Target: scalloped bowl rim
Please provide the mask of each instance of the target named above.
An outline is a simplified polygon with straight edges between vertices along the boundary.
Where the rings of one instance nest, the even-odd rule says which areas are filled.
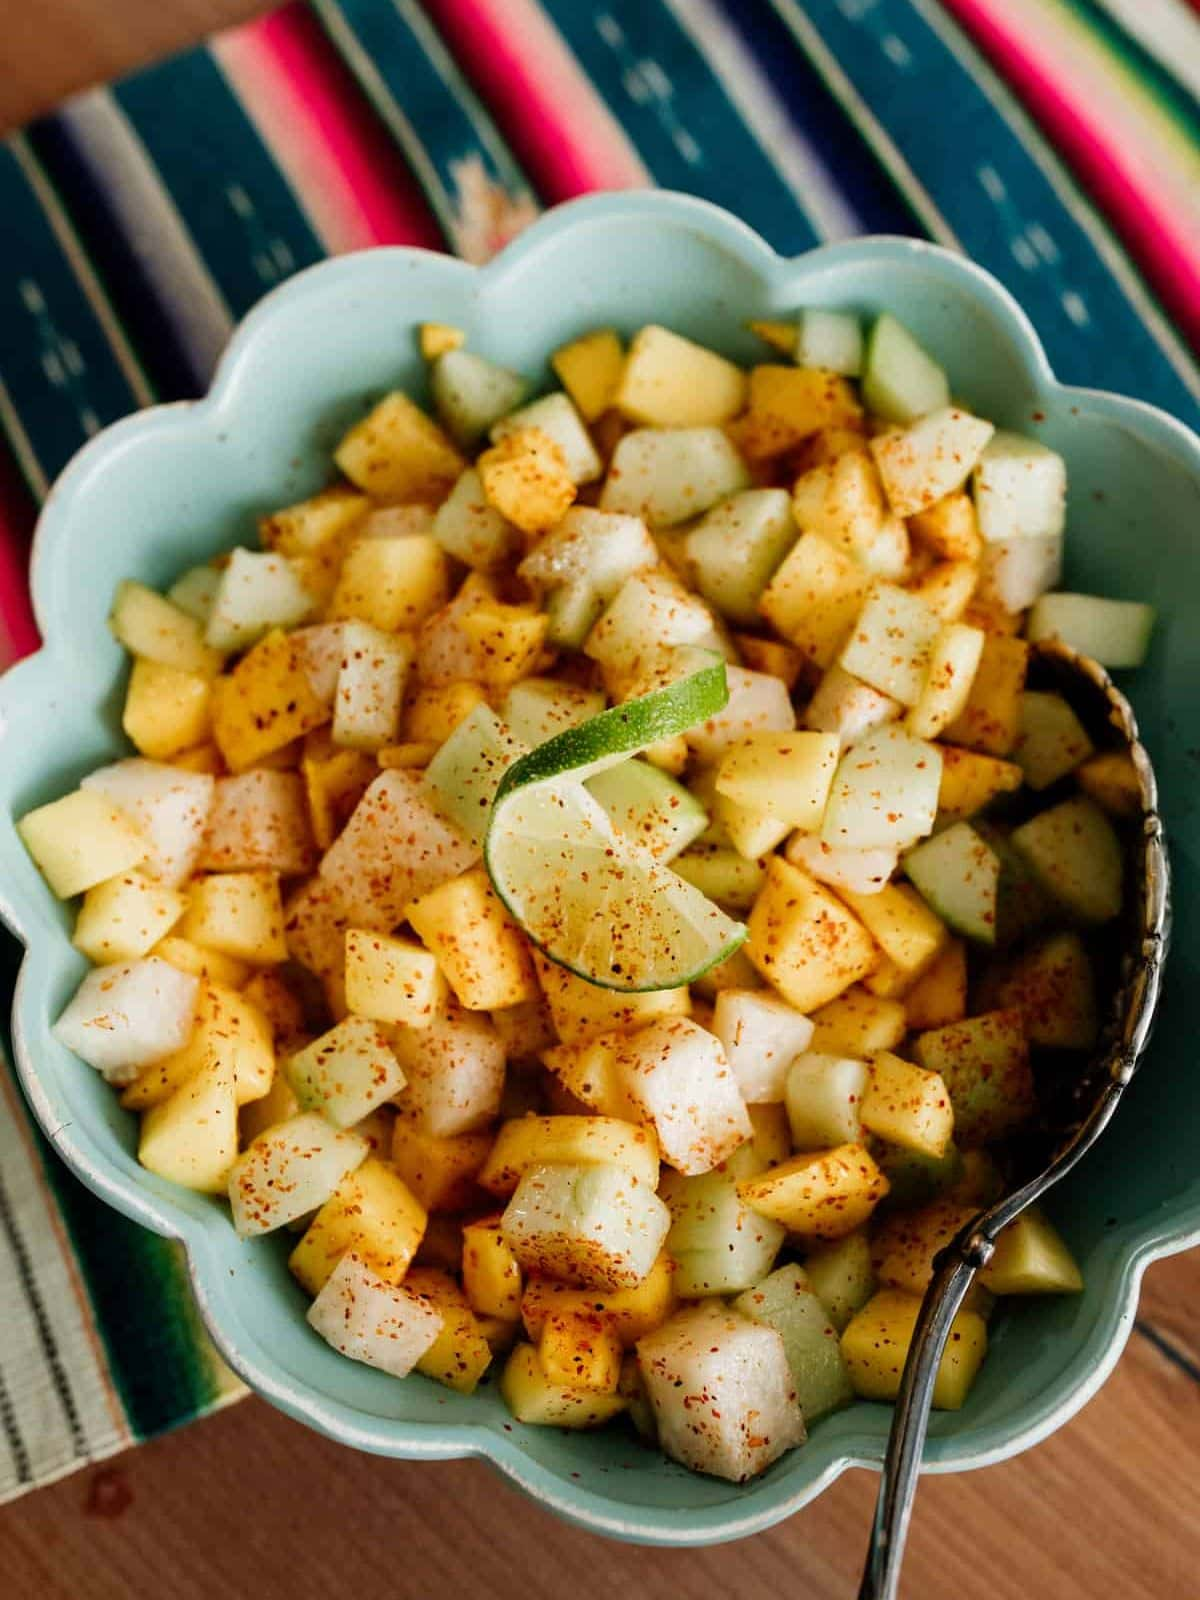
[[[281,310],[304,299],[314,282],[354,277],[366,261],[427,259],[484,287],[527,265],[577,221],[650,218],[689,229],[730,253],[765,282],[783,282],[800,267],[832,271],[863,259],[918,258],[966,287],[975,302],[997,316],[1038,395],[1086,399],[1092,412],[1136,416],[1142,429],[1184,456],[1200,483],[1200,440],[1185,425],[1146,402],[1056,381],[1040,340],[1018,301],[983,268],[955,253],[921,240],[881,235],[825,245],[795,258],[782,257],[746,224],[711,203],[660,190],[583,197],[548,211],[487,265],[478,268],[431,251],[401,246],[376,248],[317,263],[268,293],[238,325],[218,365],[210,390],[202,399],[156,405],[111,424],[81,449],[60,475],[41,512],[32,548],[32,592],[44,645],[4,676],[28,690],[52,674],[63,646],[47,624],[52,608],[42,580],[54,542],[72,533],[74,507],[87,493],[91,472],[136,437],[187,427],[192,418],[232,409],[251,372],[259,336]],[[365,1451],[405,1459],[484,1458],[538,1501],[579,1526],[622,1539],[683,1547],[734,1539],[765,1529],[804,1506],[850,1467],[879,1469],[880,1440],[870,1435],[842,1447],[793,1492],[771,1494],[745,1487],[754,1509],[731,1515],[728,1502],[678,1513],[657,1510],[644,1522],[630,1506],[572,1483],[522,1453],[509,1438],[472,1422],[417,1423],[370,1416],[352,1405],[320,1396],[249,1352],[228,1329],[209,1226],[180,1207],[157,1197],[118,1170],[105,1149],[76,1137],[35,1069],[23,1022],[25,989],[45,978],[45,961],[32,936],[44,922],[36,908],[18,906],[0,883],[0,915],[25,946],[13,1007],[14,1066],[45,1137],[78,1178],[116,1210],[153,1231],[183,1243],[191,1283],[202,1319],[223,1359],[250,1387],[288,1414],[340,1442]],[[1039,1442],[1074,1415],[1102,1386],[1120,1357],[1133,1322],[1141,1277],[1150,1262],[1200,1242],[1199,1201],[1170,1216],[1146,1217],[1110,1284],[1106,1313],[1071,1368],[1076,1380],[1061,1394],[1061,1376],[1026,1407],[1022,1424],[987,1448],[959,1448],[948,1438],[944,1457],[927,1461],[924,1471],[947,1472],[978,1468],[1006,1459]],[[818,1434],[803,1453],[821,1454]]]

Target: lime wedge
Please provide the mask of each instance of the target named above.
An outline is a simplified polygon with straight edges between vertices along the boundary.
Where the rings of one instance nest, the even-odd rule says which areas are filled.
[[[531,939],[548,957],[598,986],[630,992],[666,989],[685,985],[731,954],[745,939],[745,929],[691,885],[654,860],[650,852],[616,830],[607,812],[583,785],[588,778],[715,715],[728,700],[724,661],[712,653],[689,650],[679,661],[691,670],[660,688],[563,731],[517,760],[506,772],[494,801],[484,849],[487,868],[497,893]]]

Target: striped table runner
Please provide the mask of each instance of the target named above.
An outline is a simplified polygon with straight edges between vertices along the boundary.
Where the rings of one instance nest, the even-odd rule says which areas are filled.
[[[235,321],[272,285],[326,255],[383,243],[416,243],[482,262],[545,207],[588,190],[658,184],[730,206],[786,253],[864,231],[916,234],[965,250],[997,274],[1025,304],[1063,378],[1123,389],[1200,422],[1200,11],[1183,0],[604,0],[318,0],[286,7],[114,86],[88,92],[0,147],[0,663],[37,646],[24,575],[36,503],[73,452],[103,425],[141,405],[200,394]],[[205,1411],[241,1392],[199,1329],[178,1251],[99,1205],[65,1172],[32,1129],[8,1070],[0,1069],[0,1500]],[[2,976],[10,989],[18,955],[4,943]]]

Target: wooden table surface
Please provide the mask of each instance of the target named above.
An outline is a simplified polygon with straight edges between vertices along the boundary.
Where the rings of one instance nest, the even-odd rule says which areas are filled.
[[[728,1591],[743,1600],[851,1600],[872,1504],[875,1478],[854,1471],[787,1524],[747,1542],[703,1552],[646,1552],[570,1530],[529,1503],[478,1462],[422,1465],[377,1461],[325,1442],[252,1399],[223,1413],[23,1499],[0,1512],[0,1592],[9,1600],[243,1600],[326,1600],[330,1595],[401,1600],[483,1591],[498,1600],[560,1600],[565,1587],[580,1600],[628,1592],[641,1600],[690,1600]],[[1160,1262],[1147,1275],[1139,1322],[1115,1375],[1085,1411],[1044,1445],[1006,1465],[922,1484],[904,1591],[913,1600],[1093,1600],[1183,1600],[1200,1589],[1200,1255]],[[117,73],[260,9],[254,0],[82,0],[0,0],[0,131],[15,126],[74,90]]]

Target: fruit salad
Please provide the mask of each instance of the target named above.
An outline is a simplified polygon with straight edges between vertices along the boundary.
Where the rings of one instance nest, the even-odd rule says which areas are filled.
[[[428,401],[389,392],[340,441],[324,491],[260,517],[256,540],[190,568],[163,594],[131,577],[116,590],[109,624],[131,659],[121,724],[133,750],[19,820],[20,834],[54,894],[75,904],[73,944],[91,965],[53,1031],[140,1119],[138,1158],[149,1176],[220,1198],[241,1237],[273,1234],[310,1301],[312,1337],[397,1379],[414,1372],[465,1394],[493,1382],[519,1424],[589,1429],[618,1418],[687,1467],[740,1482],[760,1472],[839,1406],[893,1399],[935,1254],[1006,1184],[1016,1142],[1037,1128],[1041,1088],[1097,1044],[1107,929],[1122,912],[1122,824],[1141,804],[1131,763],[1037,671],[1036,641],[1059,637],[1115,668],[1141,661],[1154,619],[1142,605],[1059,591],[1067,491],[1065,461],[1035,435],[1003,431],[956,401],[937,358],[894,318],[816,309],[754,327],[764,358],[748,369],[666,327],[589,331],[551,354],[544,393],[440,323],[418,329]],[[1032,1211],[1011,1225],[958,1318],[938,1375],[935,1405],[960,1407],[986,1354],[989,1319],[1003,1297],[1079,1291],[1078,1267],[1046,1216]]]

